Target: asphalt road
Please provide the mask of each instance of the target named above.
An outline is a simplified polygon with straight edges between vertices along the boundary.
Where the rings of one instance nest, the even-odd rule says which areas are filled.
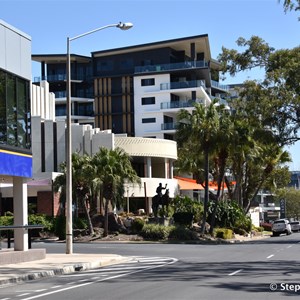
[[[124,243],[106,243],[100,242],[89,244],[74,244],[74,253],[100,253],[117,254],[131,257],[131,260],[127,263],[74,274],[35,281],[0,289],[0,300],[21,299],[66,299],[79,300],[98,299],[112,300],[123,299],[143,299],[147,300],[166,299],[176,300],[211,299],[231,300],[238,299],[300,299],[300,269],[299,265],[300,233],[296,233],[289,236],[272,237],[265,240],[236,244],[205,245]],[[58,243],[34,243],[35,248],[42,247],[47,249],[47,253],[63,253],[66,245]]]

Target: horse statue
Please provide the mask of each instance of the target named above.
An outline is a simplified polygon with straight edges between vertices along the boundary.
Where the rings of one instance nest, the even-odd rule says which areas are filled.
[[[164,216],[166,211],[166,215],[167,217],[168,215],[168,209],[170,201],[169,194],[169,189],[166,189],[165,193],[160,198],[158,194],[156,194],[152,199],[152,209],[155,217],[157,217],[158,210],[159,206],[162,206],[163,214]],[[166,207],[166,210],[165,209]]]

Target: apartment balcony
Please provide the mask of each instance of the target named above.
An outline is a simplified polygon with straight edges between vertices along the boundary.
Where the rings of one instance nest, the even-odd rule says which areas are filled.
[[[226,85],[220,84],[219,82],[212,80],[211,79],[211,84],[213,88],[215,88],[225,91],[229,91],[229,87]]]
[[[76,98],[86,100],[94,100],[94,95],[91,93],[77,93],[76,95],[72,95],[72,99]],[[56,100],[60,99],[65,100],[66,100],[66,91],[56,91],[58,92],[54,92]]]
[[[161,130],[171,130],[175,131],[177,127],[177,123],[173,122],[169,123],[162,123],[161,126]]]
[[[58,74],[54,75],[51,75],[39,77],[34,77],[34,82],[40,82],[45,80],[49,82],[55,82],[62,81],[66,81],[66,74]],[[91,80],[92,78],[91,76],[79,75],[72,75],[71,77],[71,81],[80,83],[81,82]]]
[[[160,84],[160,90],[166,90],[181,89],[194,88],[198,88],[202,87],[205,88],[205,81],[203,80],[194,80],[190,81],[186,81],[174,82],[164,83]]]
[[[188,61],[180,63],[176,63],[164,64],[157,65],[137,66],[135,68],[135,74],[145,73],[152,72],[150,73],[157,72],[161,72],[179,70],[197,68],[207,68],[209,63],[203,60],[201,61]]]
[[[160,107],[162,110],[165,109],[177,109],[194,107],[195,103],[199,103],[204,104],[205,102],[205,100],[203,99],[197,99],[193,100],[192,99],[188,100],[184,100],[174,101],[165,102],[161,103]]]

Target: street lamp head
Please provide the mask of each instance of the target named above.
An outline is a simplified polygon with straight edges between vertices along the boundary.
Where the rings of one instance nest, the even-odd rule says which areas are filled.
[[[129,22],[123,23],[124,22],[119,22],[119,23],[116,27],[121,29],[122,30],[127,30],[133,27],[133,24]]]

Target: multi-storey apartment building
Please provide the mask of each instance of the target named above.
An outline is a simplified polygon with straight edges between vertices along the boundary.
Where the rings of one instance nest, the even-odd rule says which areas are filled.
[[[80,79],[84,91],[83,95],[86,102],[93,97],[88,98],[91,84],[93,84],[94,125],[104,130],[111,129],[113,133],[126,133],[130,136],[151,137],[169,139],[174,139],[176,124],[176,114],[180,108],[193,109],[193,104],[197,102],[207,105],[215,97],[221,98],[221,95],[227,91],[227,86],[219,84],[219,63],[211,57],[208,34],[195,36],[101,51],[93,52],[91,58],[72,55],[72,80]],[[65,69],[66,57],[62,55],[33,55],[32,59],[41,63],[42,78],[46,76],[50,84],[50,91],[57,93],[59,87],[63,93],[65,89]],[[72,100],[75,109],[76,83],[73,83]],[[80,73],[83,77],[79,78],[75,76],[79,66],[84,70]],[[58,85],[56,78],[62,78]],[[58,98],[65,102],[65,98]],[[63,115],[65,109],[61,107]],[[57,111],[59,106],[57,102]]]
[[[72,80],[71,89],[71,93],[72,97],[71,102],[71,116],[72,122],[82,124],[89,124],[94,126],[94,95],[93,90],[92,67],[91,58],[89,57],[77,55],[71,55],[71,76]],[[49,91],[55,93],[55,114],[57,120],[64,120],[66,117],[66,55],[51,55],[33,55],[33,60],[41,63],[41,76],[37,77],[34,77],[34,83],[37,84],[46,80],[49,84]]]

